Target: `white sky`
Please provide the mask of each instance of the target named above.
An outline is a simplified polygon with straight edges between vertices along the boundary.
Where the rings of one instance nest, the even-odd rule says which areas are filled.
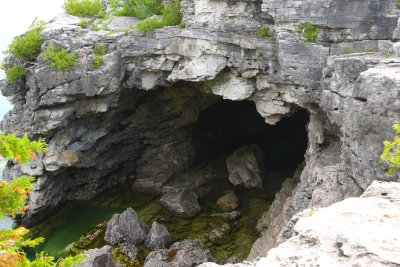
[[[28,28],[33,20],[37,17],[40,19],[47,21],[54,17],[58,14],[63,12],[62,7],[64,0],[0,0],[0,61],[5,57],[1,52],[7,49],[7,47],[12,40],[14,36],[24,33]],[[0,95],[0,120],[11,107],[6,98]],[[4,79],[4,74],[2,70],[0,70],[0,79]]]

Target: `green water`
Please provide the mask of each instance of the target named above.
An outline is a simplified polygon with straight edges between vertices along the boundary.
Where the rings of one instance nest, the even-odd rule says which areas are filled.
[[[119,187],[112,189],[90,201],[82,202],[73,202],[63,206],[60,210],[37,226],[32,229],[34,236],[43,236],[47,240],[37,249],[46,251],[50,255],[57,256],[64,256],[72,252],[66,252],[65,248],[73,242],[78,240],[83,235],[94,228],[99,224],[104,223],[96,228],[101,232],[91,244],[85,247],[78,246],[78,251],[88,248],[101,247],[104,243],[103,238],[106,225],[104,222],[110,219],[114,213],[120,213],[128,207],[135,209],[141,219],[149,225],[156,220],[166,226],[169,231],[174,242],[186,239],[200,239],[218,260],[225,260],[231,257],[236,257],[240,259],[246,259],[252,245],[259,236],[255,229],[258,220],[265,211],[267,211],[274,198],[275,192],[280,188],[280,183],[269,184],[268,188],[248,190],[235,188],[224,178],[215,184],[213,189],[198,200],[203,210],[195,217],[190,219],[176,218],[163,209],[157,197],[150,195],[134,193],[127,187]],[[242,216],[235,224],[234,230],[230,234],[230,242],[220,245],[212,244],[208,239],[207,234],[226,223],[232,223],[216,217],[208,216],[221,211],[216,204],[216,200],[227,190],[235,190],[241,204],[237,210],[241,212]],[[149,251],[145,249],[141,251],[145,256]]]

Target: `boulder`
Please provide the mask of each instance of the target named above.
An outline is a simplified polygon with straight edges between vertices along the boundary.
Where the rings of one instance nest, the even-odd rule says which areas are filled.
[[[231,239],[231,234],[230,236],[231,230],[231,228],[229,224],[226,223],[222,225],[222,226],[215,229],[210,232],[207,236],[211,243],[212,242],[214,244],[219,245],[228,243]]]
[[[127,256],[128,257],[130,262],[134,263],[138,262],[139,254],[138,250],[135,245],[130,244],[126,243],[124,243],[119,245],[120,252]]]
[[[78,267],[121,267],[124,265],[116,264],[114,261],[112,255],[112,247],[107,245],[99,249],[91,249],[86,251],[85,253],[86,257],[85,262],[79,264]]]
[[[144,241],[146,237],[149,230],[149,227],[141,221],[138,217],[136,213],[132,208],[129,208],[120,214],[114,214],[111,220],[108,222],[105,234],[104,240],[108,243],[113,245],[120,244],[138,245]]]
[[[234,151],[232,155],[228,157],[226,162],[229,175],[229,180],[233,185],[238,186],[243,186],[247,188],[251,188],[262,187],[262,181],[265,173],[264,156],[263,152],[259,146],[253,144],[244,146]]]
[[[145,246],[153,250],[159,249],[163,249],[167,247],[171,241],[171,237],[166,227],[163,225],[159,223],[155,222],[153,222],[152,226],[145,240]]]
[[[161,204],[169,211],[174,215],[180,217],[189,218],[195,216],[201,209],[197,200],[197,196],[194,192],[187,190],[181,190],[177,192],[172,191],[165,194],[160,200]]]
[[[144,263],[144,267],[193,267],[198,265],[204,262],[211,261],[215,260],[207,249],[205,249],[204,244],[199,240],[185,240],[183,241],[174,243],[169,250],[166,249],[158,250],[151,252]]]
[[[232,211],[239,207],[239,200],[235,193],[232,191],[222,196],[217,199],[217,204],[222,210],[227,211]]]

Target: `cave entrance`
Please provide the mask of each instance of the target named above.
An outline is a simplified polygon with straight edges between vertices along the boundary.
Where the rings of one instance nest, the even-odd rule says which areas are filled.
[[[309,120],[309,114],[304,110],[299,110],[291,116],[283,119],[275,125],[271,125],[267,124],[257,111],[254,103],[249,101],[241,101],[237,102],[226,100],[220,100],[220,101],[201,112],[194,128],[194,135],[203,156],[210,157],[220,154],[230,155],[235,150],[245,145],[254,144],[258,145],[261,149],[264,155],[267,174],[275,173],[280,173],[284,176],[289,175],[295,171],[299,164],[303,162],[308,140],[306,126]],[[263,181],[263,184],[268,184],[268,181]]]

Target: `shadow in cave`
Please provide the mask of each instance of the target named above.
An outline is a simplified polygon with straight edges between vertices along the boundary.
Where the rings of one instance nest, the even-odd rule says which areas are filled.
[[[265,156],[265,165],[268,172],[276,172],[293,173],[299,164],[303,162],[308,140],[306,126],[309,120],[309,115],[305,110],[301,110],[295,113],[290,117],[283,119],[275,125],[271,125],[267,124],[257,111],[254,103],[249,101],[243,101],[237,102],[226,100],[221,100],[200,113],[196,124],[193,130],[195,142],[202,158],[209,158],[222,154],[229,155],[235,150],[247,144],[257,144],[262,150]]]

